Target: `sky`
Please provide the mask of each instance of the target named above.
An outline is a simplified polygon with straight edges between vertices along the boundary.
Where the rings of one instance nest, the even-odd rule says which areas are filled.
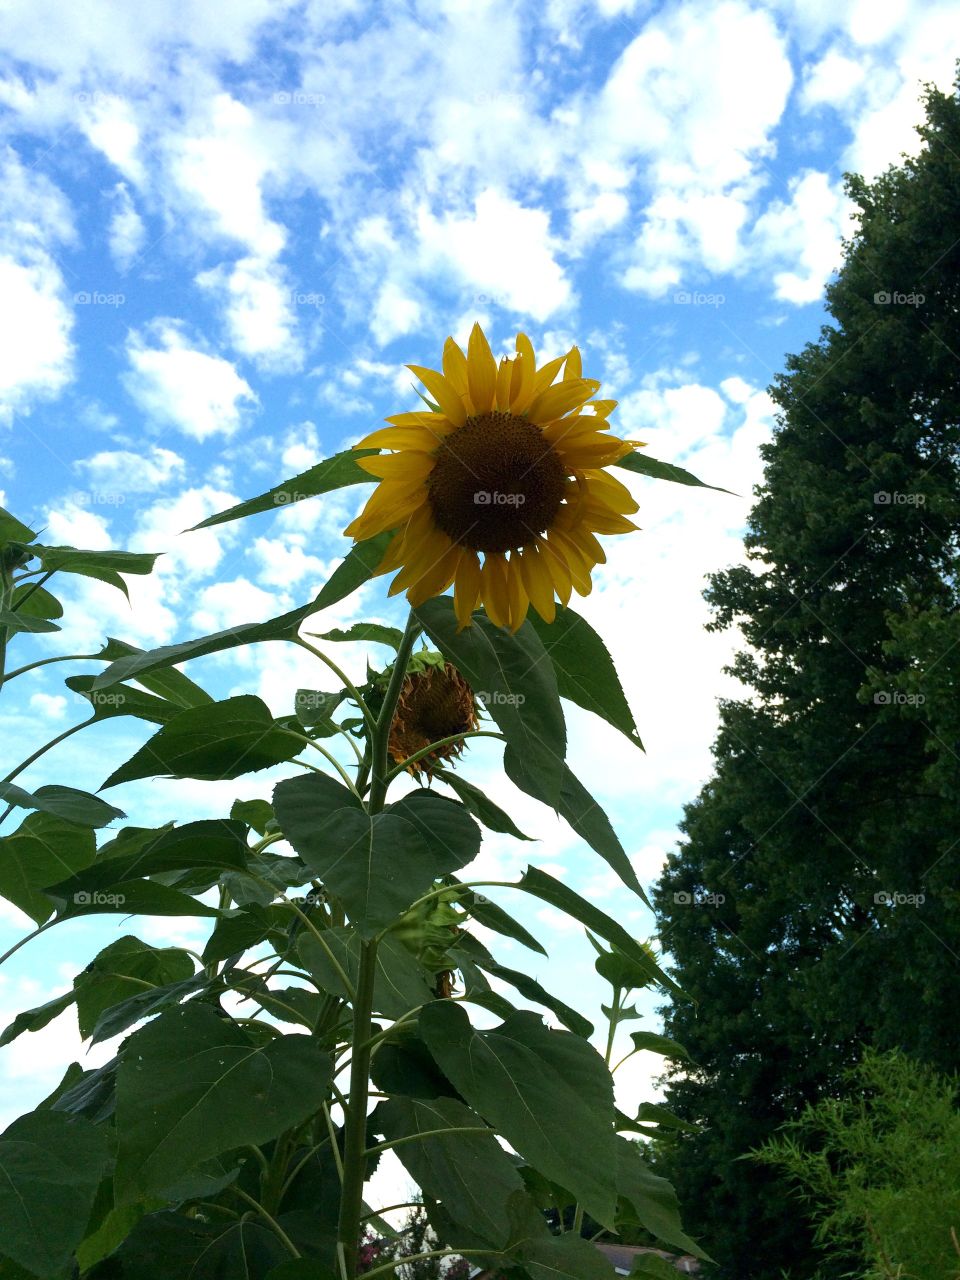
[[[273,616],[311,599],[349,547],[341,532],[369,491],[358,488],[196,534],[181,533],[205,517],[299,473],[371,431],[385,416],[418,406],[406,362],[438,367],[443,340],[481,322],[498,356],[522,329],[545,359],[580,345],[585,372],[620,402],[613,428],[733,495],[631,477],[643,532],[608,540],[591,596],[572,603],[608,642],[638,722],[644,755],[599,721],[569,709],[570,765],[608,810],[643,884],[655,882],[686,803],[709,777],[717,698],[738,692],[724,672],[737,636],[706,634],[705,575],[743,560],[741,538],[775,412],[767,390],[788,353],[815,339],[824,320],[823,292],[852,228],[843,172],[875,176],[916,147],[922,82],[950,89],[960,44],[954,4],[925,0],[728,0],[657,4],[633,0],[439,0],[374,6],[359,0],[158,0],[145,8],[114,0],[0,0],[0,502],[53,543],[164,552],[155,574],[131,583],[132,607],[103,585],[79,579],[65,586],[65,630],[34,652],[92,652],[111,634],[146,648]],[[539,844],[488,836],[471,874],[511,878],[531,860],[569,882],[641,937],[652,932],[651,916],[561,823],[501,777],[495,750],[475,748],[465,767]],[[65,988],[97,950],[126,931],[155,943],[203,946],[201,922],[116,918],[77,922],[21,949],[0,971],[0,1025]],[[71,1011],[0,1052],[0,1125],[39,1102],[74,1058],[95,1066],[113,1047],[83,1051]],[[203,658],[189,672],[219,698],[250,691],[287,715],[297,686],[325,687],[325,676],[289,646]],[[6,688],[0,714],[5,769],[84,714],[56,665]],[[548,964],[499,941],[496,951],[596,1019],[602,991],[582,931],[551,910],[526,908],[552,954]],[[219,783],[128,783],[106,794],[138,825],[225,813],[234,798],[269,794],[273,773]],[[126,720],[84,732],[22,776],[25,786],[53,781],[94,789],[150,732]],[[381,578],[323,616],[323,630],[359,619],[403,622]],[[649,1097],[661,1060],[643,1052],[618,1073],[621,1106]],[[32,927],[18,910],[0,901],[0,951]],[[356,646],[344,665],[361,678],[368,651]],[[655,996],[646,996],[641,1027],[655,1029]]]

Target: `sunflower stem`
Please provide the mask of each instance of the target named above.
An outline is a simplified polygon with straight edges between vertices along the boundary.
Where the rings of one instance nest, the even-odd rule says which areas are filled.
[[[349,1090],[344,1125],[343,1170],[338,1235],[345,1280],[356,1278],[363,1207],[363,1189],[367,1164],[366,1143],[367,1111],[372,1030],[372,1014],[378,940],[374,938],[361,944],[353,1010],[353,1053],[350,1064]],[[411,610],[383,703],[371,733],[370,744],[371,782],[366,808],[372,818],[383,811],[389,783],[389,738],[395,711],[415,641],[421,630]]]
[[[399,763],[387,775],[388,782],[399,775],[410,766],[426,756],[439,749],[456,742],[479,737],[488,737],[506,741],[504,735],[498,732],[492,731],[475,730],[454,734],[431,743]]]

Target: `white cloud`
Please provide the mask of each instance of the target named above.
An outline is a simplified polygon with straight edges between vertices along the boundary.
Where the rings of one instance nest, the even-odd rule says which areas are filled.
[[[142,219],[135,208],[125,183],[118,183],[114,191],[116,207],[111,219],[108,234],[109,248],[114,261],[121,271],[127,271],[142,252],[146,238],[146,229]]]
[[[282,612],[287,606],[288,597],[265,591],[241,576],[231,581],[220,581],[202,589],[196,596],[195,607],[190,619],[190,627],[202,633],[212,633],[245,623],[265,620]]]
[[[827,279],[841,264],[841,239],[852,231],[851,206],[839,183],[831,183],[826,173],[811,171],[792,177],[789,182],[790,200],[772,202],[752,228],[751,239],[760,263],[773,266],[774,297],[797,304],[811,303],[821,297]],[[788,263],[789,269],[774,269]]]
[[[416,329],[422,321],[422,310],[420,304],[414,299],[406,296],[401,286],[393,281],[386,281],[382,287],[376,299],[371,320],[371,330],[376,341],[381,346]]]
[[[419,208],[417,222],[422,272],[442,274],[491,297],[502,307],[532,316],[540,322],[569,307],[574,297],[565,272],[555,258],[560,245],[550,231],[550,216],[544,209],[528,207],[490,187],[476,197],[473,214],[446,212],[437,217],[425,206]]]
[[[220,434],[230,437],[241,427],[246,406],[258,404],[257,396],[228,360],[190,347],[179,327],[173,321],[157,321],[148,334],[133,332],[128,339],[127,352],[131,370],[125,377],[126,388],[143,410],[159,423],[172,426],[199,441]]]
[[[63,276],[53,254],[61,244],[71,244],[75,238],[70,211],[63,194],[43,176],[23,166],[16,152],[8,147],[0,151],[0,422],[10,422],[15,412],[28,412],[35,400],[56,397],[73,375],[72,313],[66,304]]]
[[[101,451],[88,458],[79,460],[75,464],[76,468],[85,473],[92,489],[103,494],[120,495],[149,492],[161,487],[182,476],[185,466],[184,459],[173,451],[151,444],[138,452],[126,450]]]
[[[62,720],[67,707],[67,699],[60,695],[51,695],[37,692],[31,695],[29,705],[47,719],[54,720]]]
[[[293,371],[302,366],[303,352],[296,332],[297,322],[292,305],[293,293],[286,281],[282,268],[270,260],[246,257],[229,266],[223,265],[198,274],[196,283],[222,300],[227,327],[233,347],[239,354],[252,358],[268,370]]]

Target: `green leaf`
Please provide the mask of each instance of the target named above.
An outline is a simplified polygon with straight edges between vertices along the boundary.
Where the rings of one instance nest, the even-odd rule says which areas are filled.
[[[685,485],[703,487],[726,493],[732,492],[719,487],[707,484],[679,466],[657,460],[636,450],[614,464],[632,472],[658,479],[670,481]]]
[[[645,1050],[657,1053],[670,1058],[689,1060],[689,1056],[685,1048],[673,1039],[651,1032],[637,1031],[630,1034],[636,1051]]]
[[[163,884],[143,879],[118,881],[107,889],[91,891],[80,890],[68,897],[63,896],[62,886],[57,886],[58,915],[61,920],[96,914],[145,915],[215,917],[219,915],[217,908],[205,904],[188,894]]]
[[[47,1109],[19,1117],[0,1136],[0,1252],[37,1276],[52,1276],[68,1266],[74,1250],[84,1236],[99,1184],[109,1162],[107,1131],[83,1119]]]
[[[371,1077],[377,1089],[387,1094],[429,1099],[455,1094],[454,1088],[442,1073],[421,1039],[412,1032],[415,1023],[412,1019],[393,1034],[397,1037],[381,1042],[371,1060]]]
[[[268,825],[274,818],[273,809],[268,801],[262,799],[238,800],[233,803],[230,813],[231,818],[242,822],[254,830],[258,835],[262,836],[266,834]]]
[[[127,1040],[117,1076],[117,1129],[119,1140],[115,1178],[118,1204],[130,1203],[173,1182],[208,1159],[239,1146],[267,1142],[320,1109],[332,1077],[332,1062],[305,1035],[295,1034],[275,1038],[260,1048],[233,1022],[219,1015],[213,1008],[195,1003],[168,1010]]]
[[[656,1254],[651,1253],[637,1256],[633,1263],[630,1273],[631,1280],[676,1280],[677,1270],[674,1264]]]
[[[556,808],[560,800],[566,744],[566,732],[554,669],[534,628],[526,621],[513,636],[482,616],[475,617],[472,626],[458,633],[452,598],[445,596],[433,598],[413,612],[438,649],[464,676],[508,740],[503,761],[513,779],[526,792]]]
[[[682,998],[684,993],[662,970],[639,943],[619,924],[561,882],[534,867],[529,866],[518,883],[518,888],[535,896],[578,920],[589,929],[617,947],[635,962],[641,970],[649,973],[651,979]]]
[[[602,951],[595,962],[596,972],[613,986],[625,990],[641,989],[649,984],[654,978],[649,966],[642,967],[633,958],[625,955],[615,947],[610,952]],[[650,952],[650,959],[654,958]]]
[[[532,610],[528,616],[554,666],[560,695],[602,718],[619,730],[635,745],[643,749],[633,715],[626,700],[618,674],[605,644],[589,623],[569,607],[560,607],[552,624],[547,624]]]
[[[14,589],[11,603],[13,611],[25,616],[37,618],[54,619],[64,616],[61,602],[50,592],[34,583],[23,583]]]
[[[569,768],[564,764],[562,787],[558,811],[576,833],[590,845],[634,892],[649,906],[649,901],[623,848],[604,810],[583,786]]]
[[[304,499],[356,484],[373,482],[373,478],[356,464],[358,459],[377,454],[375,450],[357,450],[351,449],[333,455],[300,474],[287,480],[256,497],[240,503],[199,523],[188,531],[204,529],[267,511],[278,511]]]
[[[253,695],[242,695],[209,705],[180,711],[153,736],[138,752],[107,779],[103,787],[157,775],[217,781],[264,769],[293,758],[303,749],[303,744],[287,731],[280,728],[265,703]]]
[[[410,796],[370,818],[350,791],[326,775],[312,774],[279,782],[272,797],[278,822],[286,838],[332,893],[341,899],[351,920],[366,937],[371,937],[409,907],[439,877],[471,861],[479,845],[479,833],[467,814],[455,803],[436,796],[418,800]]]
[[[459,904],[480,924],[506,937],[516,940],[529,949],[547,957],[548,953],[541,943],[523,926],[498,905],[475,890],[464,890],[459,896]],[[458,883],[454,877],[450,877],[454,884]]]
[[[35,543],[29,547],[30,553],[39,558],[45,572],[57,571],[71,573],[101,581],[118,589],[129,599],[129,595],[126,584],[120,575],[125,573],[143,575],[151,573],[158,556],[154,554],[125,552],[113,550],[84,550],[62,546],[46,546]]]
[[[265,622],[238,625],[207,636],[151,650],[128,653],[116,659],[94,682],[94,688],[106,688],[123,680],[134,679],[147,685],[144,677],[188,660],[255,643],[295,639],[303,621],[322,609],[340,601],[372,577],[382,558],[391,534],[385,533],[355,545],[313,601]]]
[[[72,676],[65,680],[65,685],[90,704],[96,721],[129,715],[155,723],[162,724],[172,720],[182,709],[177,704],[143,691],[131,685],[121,684],[112,686],[110,690],[102,690],[94,688],[96,677],[88,676]]]
[[[501,809],[479,788],[454,772],[434,766],[433,773],[455,792],[468,811],[490,830],[508,834],[518,839],[528,841],[532,839],[520,831],[509,816]]]
[[[373,1011],[392,1019],[398,1019],[411,1010],[435,999],[425,972],[415,958],[403,945],[388,935],[380,941],[377,951]],[[303,964],[324,990],[331,994],[353,1000],[352,991],[346,987],[340,974],[329,953],[314,935],[306,933],[300,938],[298,949]],[[360,935],[354,928],[324,928],[323,938],[337,963],[350,980],[351,986],[355,992],[359,968]]]
[[[326,731],[322,736],[328,736],[338,731],[331,717],[346,695],[346,691],[342,690],[336,693],[329,693],[306,689],[298,689],[295,694],[294,709],[296,717],[304,727],[322,726]]]
[[[614,1280],[617,1273],[601,1252],[588,1241],[570,1232],[555,1236],[548,1228],[542,1214],[532,1200],[523,1192],[512,1195],[508,1207],[511,1224],[511,1237],[508,1255],[512,1260],[522,1265],[523,1271],[532,1280],[556,1280],[567,1275],[574,1280]]]
[[[40,925],[53,913],[54,903],[41,890],[68,875],[87,867],[95,858],[96,842],[92,831],[78,826],[52,814],[31,812],[14,834],[0,840],[0,893]]]
[[[714,1261],[683,1231],[676,1194],[669,1181],[654,1174],[643,1159],[640,1143],[616,1136],[617,1187],[619,1195],[628,1201],[635,1214],[635,1220],[658,1239],[706,1261]]]
[[[462,949],[476,965],[487,973],[508,983],[527,999],[535,1001],[551,1011],[569,1030],[585,1039],[593,1034],[594,1026],[576,1010],[552,995],[537,981],[526,974],[501,965],[475,940],[462,937],[458,946],[451,950],[455,958]]]
[[[58,625],[46,619],[34,617],[7,609],[0,609],[0,631],[6,630],[8,634],[24,633],[33,634],[56,632],[62,630]]]
[[[138,680],[149,691],[184,708],[209,704],[214,701],[213,697],[174,666],[138,676]],[[142,655],[145,651],[125,642],[111,637],[98,656],[113,662],[122,657]]]
[[[402,1165],[427,1196],[441,1201],[449,1217],[494,1248],[503,1249],[511,1235],[506,1206],[509,1197],[523,1187],[520,1175],[492,1132],[475,1112],[458,1100],[442,1096],[431,1100],[399,1097],[378,1105],[373,1118],[377,1132],[383,1132],[388,1142],[421,1134],[431,1134],[419,1140],[401,1142],[394,1150]],[[457,1132],[463,1129],[481,1129],[485,1132]],[[438,1135],[435,1130],[452,1130]]]
[[[404,634],[400,629],[382,624],[375,623],[359,622],[346,629],[334,629],[318,636],[318,638],[339,642],[354,641],[363,641],[379,643],[398,650]]]
[[[178,1213],[162,1212],[143,1216],[106,1265],[115,1258],[122,1271],[118,1274],[137,1280],[260,1280],[290,1254],[274,1231],[252,1217],[240,1221],[216,1215],[208,1222]],[[103,1270],[104,1280],[119,1273]]]
[[[339,602],[373,577],[378,569],[393,535],[391,530],[355,544],[321,590],[310,608],[311,613]]]
[[[42,1005],[20,1013],[14,1019],[5,1029],[0,1037],[0,1047],[7,1045],[24,1033],[41,1030],[60,1014],[70,1007],[74,1000],[74,993],[70,991]]]
[[[0,783],[0,799],[17,807],[35,810],[56,816],[81,827],[101,828],[117,818],[126,816],[123,812],[94,795],[72,788],[54,785],[41,786],[32,794],[11,783]]]
[[[274,931],[285,934],[289,921],[289,912],[282,908],[268,908],[258,903],[251,903],[238,910],[229,910],[219,919],[202,953],[204,964],[225,960],[230,956],[256,946]]]
[[[74,980],[74,991],[76,999],[80,1032],[83,1038],[90,1036],[99,1017],[103,1011],[135,994],[142,994],[145,987],[156,987],[193,977],[195,964],[188,953],[178,948],[155,948],[131,935],[126,935],[103,949]]]
[[[58,898],[67,899],[77,893],[111,889],[120,882],[167,872],[186,870],[202,867],[218,870],[239,870],[246,866],[248,850],[245,841],[245,826],[236,820],[204,819],[177,827],[139,832],[135,829],[124,829],[120,836],[131,830],[145,838],[114,842],[120,846],[106,857],[108,846],[101,850],[96,861],[69,878],[49,886]],[[129,845],[130,852],[122,851]]]
[[[97,1019],[90,1036],[92,1045],[115,1037],[139,1022],[170,1006],[179,1004],[188,997],[212,986],[205,973],[200,972],[192,977],[143,990],[106,1008]]]
[[[26,525],[21,522],[4,508],[0,506],[0,547],[11,541],[26,544],[30,543],[38,536]]]
[[[264,979],[257,974],[239,971],[223,975],[231,989],[240,992],[279,1020],[302,1026],[312,1031],[316,1025],[322,1008],[321,998],[316,992],[303,987],[270,988]]]
[[[440,999],[420,1011],[419,1032],[441,1068],[470,1106],[474,1107],[519,1154],[549,1177],[568,1186],[596,1221],[613,1229],[616,1200],[613,1083],[604,1061],[589,1043],[567,1032],[548,1030],[538,1015],[519,1010],[490,1032],[473,1029],[462,1006]]]

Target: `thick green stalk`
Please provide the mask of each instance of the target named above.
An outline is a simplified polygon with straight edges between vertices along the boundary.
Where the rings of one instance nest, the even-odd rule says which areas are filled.
[[[361,944],[353,1018],[353,1049],[344,1132],[343,1172],[338,1234],[344,1280],[355,1280],[363,1209],[363,1191],[366,1169],[366,1130],[371,1044],[373,995],[376,972],[377,939]],[[389,735],[412,649],[420,629],[410,613],[385,697],[370,740],[371,780],[366,808],[370,817],[382,812],[389,782]]]

